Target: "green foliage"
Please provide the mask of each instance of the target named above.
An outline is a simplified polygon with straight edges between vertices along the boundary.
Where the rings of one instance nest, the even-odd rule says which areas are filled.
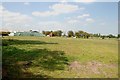
[[[16,78],[20,78],[25,76],[24,71],[23,73],[22,69],[31,67],[35,67],[39,66],[42,69],[44,69],[48,71],[60,70],[64,70],[65,66],[68,62],[68,60],[66,56],[65,55],[64,51],[51,51],[47,49],[36,49],[28,50],[28,51],[24,49],[20,49],[9,45],[17,45],[19,44],[19,40],[13,40],[13,42],[12,42],[8,40],[3,40],[3,42],[5,41],[8,46],[3,46],[3,56],[2,54],[3,58],[3,69],[6,70],[7,74],[3,76],[3,78],[6,77]],[[33,42],[30,41],[20,40],[20,44],[24,45],[28,44],[40,44],[38,45],[43,44],[48,44],[45,42],[38,42],[36,43],[36,41],[31,41]],[[30,74],[26,74],[26,76],[31,77],[31,76],[34,77],[38,76],[39,78],[44,76],[41,75],[43,74],[39,75],[34,75],[33,73],[27,72]],[[28,66],[28,65],[24,63],[29,63],[27,62],[32,62],[32,64]]]
[[[79,32],[75,32],[75,36],[78,38],[80,38],[80,36]]]
[[[52,32],[50,31],[43,31],[42,33],[46,35],[46,36],[50,34]]]
[[[118,34],[118,38],[120,38],[120,34]]]
[[[62,35],[62,31],[60,30],[56,31],[43,31],[41,32],[47,36],[48,34],[49,36],[51,32],[52,34],[52,36],[56,36],[60,37]]]
[[[68,31],[68,37],[73,37],[74,36],[74,32],[72,31]]]
[[[111,34],[110,34],[106,37],[111,38],[115,38],[117,37]]]
[[[53,36],[56,36],[60,37],[62,33],[62,31],[56,31],[52,32],[53,34]]]
[[[112,35],[114,34],[104,35],[99,34],[101,33],[95,34],[91,34],[87,32],[81,30],[74,33],[73,31],[68,31],[67,33],[68,37],[72,37],[76,36],[78,38],[87,38],[88,39],[90,37],[95,37],[100,38],[101,36],[102,39],[107,38],[119,38],[119,33],[118,36]],[[56,30],[58,31],[42,31],[42,33],[46,35],[46,36],[51,34],[52,32],[52,36],[54,36],[61,37],[63,32],[60,30]],[[62,35],[65,36],[67,34]]]
[[[78,38],[89,38],[90,36],[90,34],[86,32],[82,31],[77,31],[79,32],[75,32],[75,36]]]
[[[59,30],[58,29],[57,34],[58,35],[55,35],[60,37],[62,34],[62,32],[63,31]]]
[[[93,37],[101,37],[101,36],[100,32],[99,34],[93,34]]]

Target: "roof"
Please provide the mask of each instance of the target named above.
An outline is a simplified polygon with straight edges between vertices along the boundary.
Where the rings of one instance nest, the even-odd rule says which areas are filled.
[[[44,34],[36,32],[17,32],[16,31],[15,36],[46,36]]]

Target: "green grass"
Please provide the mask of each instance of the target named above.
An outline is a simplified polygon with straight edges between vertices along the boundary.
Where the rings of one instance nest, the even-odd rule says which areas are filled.
[[[72,38],[68,38],[50,37],[4,37],[3,40],[3,63],[7,71],[7,76],[10,77],[37,77],[46,78],[44,77],[53,78],[99,78],[117,78],[118,76],[118,65],[117,67],[118,61],[118,40],[116,39],[103,39],[105,40],[99,39],[81,39],[75,38],[77,39]],[[70,70],[69,69],[69,64],[75,61],[76,61],[80,63],[82,67],[78,71]],[[90,62],[96,62],[102,65],[98,67],[97,68],[98,64],[95,65],[95,66],[99,72],[99,74],[92,72],[90,65],[86,64]],[[24,67],[26,66],[22,64],[18,64],[19,62],[23,62],[25,61],[32,61],[32,64],[27,67]],[[110,66],[112,67],[107,67]]]

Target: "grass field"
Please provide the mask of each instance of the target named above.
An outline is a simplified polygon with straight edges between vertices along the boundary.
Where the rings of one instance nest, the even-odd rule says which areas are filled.
[[[118,76],[118,40],[116,39],[87,39],[69,38],[49,37],[5,37],[1,40],[3,40],[3,51],[2,56],[3,54],[3,76],[14,77],[18,77],[16,78],[23,77],[30,77],[34,78],[38,77],[43,78],[117,78]]]

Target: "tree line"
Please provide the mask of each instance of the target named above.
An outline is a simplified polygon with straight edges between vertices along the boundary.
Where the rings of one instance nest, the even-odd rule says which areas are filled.
[[[100,33],[96,34],[89,33],[81,30],[76,32],[72,31],[72,30],[67,32],[67,34],[63,34],[63,31],[59,30],[55,31],[42,31],[43,34],[47,36],[48,35],[52,35],[52,37],[56,36],[61,37],[61,36],[70,37],[83,38],[96,37],[103,38],[101,39],[108,38],[120,38],[120,34],[119,34],[116,36],[111,34],[107,35],[101,35]]]
[[[57,37],[62,37],[60,36],[66,37],[70,37],[83,38],[96,37],[103,38],[101,39],[108,38],[120,38],[120,34],[119,34],[116,36],[112,34],[106,35],[101,35],[100,33],[96,34],[89,33],[81,30],[75,32],[71,30],[66,33],[68,34],[63,33],[63,31],[59,30],[55,31],[42,31],[42,34],[47,35],[45,36],[50,35],[52,37],[56,36]],[[9,33],[10,35],[10,32],[0,32],[0,35],[4,36],[8,36]]]

